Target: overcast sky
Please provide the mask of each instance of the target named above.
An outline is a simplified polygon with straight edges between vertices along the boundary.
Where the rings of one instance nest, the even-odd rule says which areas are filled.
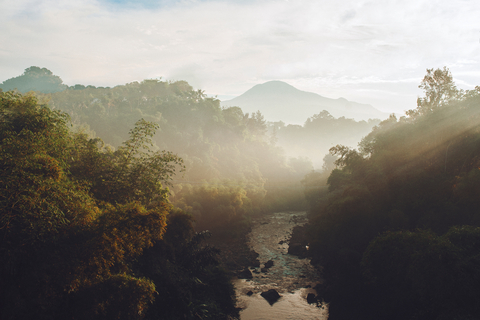
[[[330,98],[342,97],[361,103],[370,103],[379,110],[399,113],[416,107],[416,98],[423,93],[417,88],[427,69],[447,66],[451,71],[459,88],[471,89],[480,84],[480,1],[476,0],[354,0],[210,0],[120,1],[98,0],[0,0],[0,82],[19,75],[30,66],[46,67],[69,85],[80,84],[102,86],[113,86],[143,79],[158,78],[169,80],[186,80],[195,88],[222,99],[233,98],[257,84],[272,80],[282,80],[302,90],[314,92]]]

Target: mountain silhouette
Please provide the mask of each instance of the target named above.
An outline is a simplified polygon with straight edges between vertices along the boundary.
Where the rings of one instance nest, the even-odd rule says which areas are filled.
[[[378,110],[368,104],[363,104],[349,101],[343,98],[333,99],[324,97],[315,93],[302,91],[282,81],[270,81],[265,83],[256,85],[241,95],[235,98],[220,102],[223,107],[237,106],[242,108],[245,113],[250,113],[260,111],[264,116],[267,121],[282,121],[286,123],[299,124],[304,124],[307,118],[319,113],[324,110],[328,111],[331,115],[337,118],[339,117],[352,118],[358,121],[372,119],[386,119],[390,114]]]

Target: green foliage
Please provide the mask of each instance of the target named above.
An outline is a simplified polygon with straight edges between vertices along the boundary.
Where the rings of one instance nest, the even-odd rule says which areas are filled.
[[[144,319],[146,308],[154,300],[156,292],[154,284],[150,280],[143,278],[139,279],[125,274],[118,274],[110,277],[104,281],[93,284],[89,286],[77,293],[72,294],[71,299],[74,306],[71,311],[75,316],[76,319]]]
[[[68,129],[65,115],[38,104],[34,96],[0,91],[0,160],[2,164],[0,194],[0,319],[64,319],[142,319],[162,289],[153,276],[149,278],[135,264],[145,256],[145,250],[167,244],[170,248],[168,256],[157,255],[148,267],[165,271],[161,277],[175,275],[167,270],[185,270],[178,273],[185,295],[181,303],[195,302],[190,308],[193,319],[201,309],[215,316],[233,312],[232,289],[227,276],[216,267],[216,249],[200,246],[200,235],[195,237],[191,217],[180,213],[172,214],[170,232],[163,241],[167,226],[166,218],[172,207],[166,200],[166,190],[157,182],[168,180],[174,172],[174,166],[181,163],[181,159],[170,153],[149,152],[149,138],[155,125],[141,120],[122,149],[115,152],[105,147],[100,139],[88,139],[84,133],[71,134]],[[162,306],[158,314],[162,319],[175,310],[174,304]],[[170,269],[161,269],[168,264]],[[193,290],[192,283],[198,283]]]
[[[478,316],[480,310],[477,305],[477,299],[479,291],[480,270],[479,266],[478,243],[480,228],[468,226],[453,227],[444,235],[440,237],[431,232],[419,230],[414,232],[403,231],[386,234],[378,237],[372,241],[363,255],[362,264],[372,296],[380,307],[375,310],[379,318],[400,319],[420,318],[427,319],[434,319]]]
[[[135,267],[138,273],[142,274],[153,280],[156,286],[157,294],[155,301],[149,309],[146,315],[146,319],[228,319],[230,315],[235,313],[234,300],[233,301],[234,291],[226,272],[219,268],[217,257],[219,250],[203,244],[209,233],[193,233],[193,217],[177,209],[168,216],[167,229],[164,239],[147,250],[138,261]]]
[[[73,123],[77,125],[86,124],[107,143],[114,146],[121,146],[123,141],[130,139],[124,129],[134,126],[134,119],[144,118],[147,123],[154,122],[159,124],[154,129],[161,132],[150,139],[154,145],[153,150],[157,148],[181,154],[186,166],[185,180],[198,182],[202,180],[223,179],[249,180],[253,183],[262,184],[265,178],[270,176],[273,170],[286,168],[285,161],[278,153],[277,149],[268,144],[265,121],[260,113],[245,116],[240,108],[235,107],[224,109],[220,108],[219,100],[207,97],[203,92],[194,90],[185,81],[165,82],[158,80],[145,80],[140,83],[136,82],[110,89],[102,88],[87,88],[83,90],[68,90],[45,96],[50,99],[50,104],[53,108],[65,111],[70,115]]]
[[[45,68],[41,68],[33,66],[26,69],[22,75],[4,81],[0,86],[4,91],[15,90],[15,89],[23,93],[31,91],[37,91],[45,93],[52,93],[62,91],[67,88],[60,77],[56,76],[49,70]]]
[[[162,182],[166,185],[177,170],[184,171],[183,161],[179,156],[167,151],[152,151],[153,143],[151,139],[155,132],[157,125],[142,119],[137,122],[135,127],[130,133],[130,138],[116,151],[105,148],[102,141],[98,139],[88,139],[85,134],[76,134],[74,141],[76,147],[72,149],[71,160],[71,171],[76,179],[87,181],[91,184],[91,190],[97,199],[115,203],[126,203],[132,201],[138,201],[145,205],[155,201],[166,201],[169,189],[163,189]]]
[[[215,233],[233,237],[243,234],[253,215],[280,210],[303,210],[307,207],[301,184],[296,185],[283,181],[284,185],[278,184],[269,184],[265,187],[238,181],[224,180],[207,182],[196,185],[188,184],[178,184],[174,186],[171,200],[177,207],[192,214],[196,221],[195,227],[197,231],[209,230]]]
[[[418,88],[425,90],[425,97],[417,99],[417,110],[411,110],[407,112],[407,115],[414,117],[420,115],[429,113],[436,108],[444,106],[455,100],[463,93],[457,89],[454,83],[453,78],[449,70],[445,67],[442,69],[427,69],[427,73]]]
[[[24,96],[11,92],[0,93],[0,137],[1,141],[0,158],[2,169],[0,173],[2,198],[0,204],[2,214],[0,218],[0,226],[5,239],[12,237],[18,238],[18,246],[24,245],[30,241],[39,240],[45,240],[58,233],[60,229],[67,228],[73,225],[84,223],[92,218],[92,204],[82,187],[74,184],[66,178],[67,161],[63,150],[68,149],[71,144],[66,126],[66,117],[58,112],[52,112],[45,106],[38,106],[34,97],[30,95]]]
[[[165,200],[167,190],[163,190],[161,182],[169,183],[175,173],[176,169],[184,170],[183,161],[181,158],[169,151],[153,151],[148,147],[153,147],[153,143],[151,139],[155,132],[156,125],[142,119],[137,122],[135,127],[130,133],[130,139],[125,142],[123,146],[119,148],[116,155],[119,160],[120,171],[116,183],[120,184],[126,181],[127,189],[130,188],[134,194],[130,196],[123,195],[117,198],[139,201],[146,204],[154,200],[156,196],[162,195],[160,199]]]
[[[194,214],[198,229],[211,229],[224,222],[229,223],[235,221],[243,225],[246,212],[257,212],[276,209],[286,205],[291,209],[305,209],[304,197],[298,184],[305,174],[312,170],[312,163],[304,158],[286,159],[281,149],[271,144],[266,122],[260,112],[245,115],[239,107],[221,108],[218,100],[208,97],[201,91],[196,91],[184,81],[168,82],[157,80],[145,80],[110,89],[100,88],[85,88],[81,90],[67,90],[46,96],[54,108],[67,112],[76,126],[86,124],[107,143],[117,147],[116,151],[110,150],[98,140],[90,140],[85,134],[77,134],[75,138],[76,147],[72,152],[71,171],[74,177],[89,183],[90,190],[97,199],[122,203],[134,200],[147,203],[156,198],[166,198],[167,194],[161,192],[174,172],[185,168],[184,174],[172,181],[174,196],[170,198],[174,204]],[[206,196],[213,204],[195,200],[196,195],[202,193],[201,186],[206,183],[212,188],[222,189],[220,193],[230,193],[235,195],[210,196],[207,191]],[[128,137],[124,128],[134,126],[132,119],[142,119]],[[224,191],[217,181],[227,181],[227,187],[232,191]],[[237,205],[236,197],[241,199],[242,205]],[[173,154],[180,154],[184,162]],[[158,152],[160,148],[171,152]]]
[[[228,226],[242,224],[242,222],[254,213],[258,212],[256,208],[260,207],[265,196],[266,191],[262,188],[250,185],[238,185],[233,181],[225,181],[215,184],[205,184],[197,186],[187,185],[177,185],[174,190],[175,192],[174,202],[179,208],[192,213],[196,220],[196,229],[200,231],[203,230],[214,230],[219,233]],[[234,232],[241,232],[239,230]]]
[[[455,89],[449,69],[437,70],[430,69],[421,85],[427,96],[419,100],[418,109],[399,119],[393,116],[379,124],[359,144],[359,151],[340,145],[331,149],[331,154],[339,157],[336,161],[337,169],[333,170],[328,179],[329,191],[327,195],[309,195],[311,224],[308,232],[311,243],[310,250],[314,262],[322,266],[325,279],[323,296],[330,302],[330,319],[342,319],[356,317],[360,314],[362,319],[433,319],[480,316],[473,297],[479,295],[466,278],[479,279],[479,270],[475,267],[476,253],[461,248],[469,243],[474,247],[476,242],[476,226],[480,226],[478,194],[480,147],[479,114],[480,96],[477,89],[464,93]],[[458,225],[469,225],[473,227],[453,227]],[[364,270],[360,267],[363,258]]]

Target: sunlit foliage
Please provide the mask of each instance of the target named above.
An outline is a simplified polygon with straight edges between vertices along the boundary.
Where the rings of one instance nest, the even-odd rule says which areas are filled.
[[[0,191],[0,313],[0,319],[139,319],[144,317],[161,290],[154,279],[148,278],[150,274],[136,265],[147,249],[162,245],[167,228],[167,215],[173,210],[167,199],[167,191],[161,183],[170,180],[176,169],[182,169],[181,159],[170,152],[150,151],[150,141],[155,125],[143,120],[139,121],[122,147],[115,151],[104,146],[101,140],[88,138],[84,133],[71,134],[68,128],[68,116],[38,103],[34,95],[23,95],[10,91],[0,93],[0,161],[2,165]],[[207,272],[213,278],[220,274],[224,282],[201,280],[209,286],[211,295],[199,296],[197,308],[206,299],[210,304],[206,311],[221,309],[220,301],[232,303],[228,278],[216,266],[215,250],[202,248],[194,236],[191,218],[184,218],[188,223],[180,223],[181,218],[189,215],[177,213],[171,217],[172,226],[165,241],[173,247],[170,254],[178,257],[171,264],[171,269],[182,265]],[[193,281],[201,276],[185,272],[170,282]],[[151,264],[152,268],[161,268],[168,258],[160,255],[155,258],[159,265]],[[222,286],[222,299],[215,299],[217,285]],[[160,317],[172,312],[167,308]]]
[[[240,232],[240,225],[245,224],[252,214],[257,213],[261,209],[266,192],[264,188],[246,185],[240,185],[235,181],[230,181],[224,180],[216,184],[210,183],[196,186],[188,184],[177,185],[175,189],[175,194],[174,201],[179,208],[192,213],[197,222],[196,230],[210,230],[215,229],[220,231],[228,226],[237,225],[237,230],[232,229],[230,232]]]
[[[461,250],[450,242],[449,234],[457,232],[462,225],[480,226],[478,185],[480,150],[480,97],[478,89],[462,92],[456,89],[449,71],[445,69],[429,69],[420,87],[425,90],[426,98],[420,98],[417,109],[398,119],[393,115],[373,129],[360,143],[358,151],[341,145],[331,148],[331,153],[339,157],[335,163],[337,167],[328,178],[329,196],[308,196],[312,203],[310,237],[313,260],[322,266],[326,280],[323,295],[330,302],[330,319],[360,318],[365,319],[432,319],[480,316],[478,309],[472,305],[472,297],[479,294],[463,281],[466,276],[460,265],[477,257],[472,252],[462,256]],[[476,279],[480,275],[475,268],[466,272]],[[362,256],[368,277],[364,277],[360,264]],[[455,292],[456,298],[450,301],[444,292]],[[387,231],[392,232],[374,240],[378,236]],[[385,307],[378,307],[377,301],[385,303]]]
[[[304,175],[313,169],[310,160],[300,158],[288,160],[281,149],[273,141],[266,122],[261,113],[245,114],[239,107],[221,108],[219,99],[207,97],[201,90],[195,90],[184,81],[169,82],[158,80],[145,80],[111,88],[84,88],[80,90],[70,89],[41,97],[50,99],[50,105],[69,114],[76,127],[88,124],[88,129],[101,137],[107,144],[103,146],[100,140],[89,140],[85,134],[76,135],[77,144],[82,153],[71,156],[79,161],[73,161],[71,171],[93,183],[90,189],[98,199],[114,199],[118,202],[135,200],[143,202],[154,194],[158,196],[159,192],[154,187],[160,181],[162,189],[167,183],[161,176],[169,177],[172,170],[186,169],[172,181],[174,196],[170,198],[176,205],[195,214],[197,230],[210,229],[230,220],[243,221],[245,212],[257,212],[285,207],[301,209],[305,207],[300,181]],[[233,196],[228,203],[210,197],[214,203],[221,202],[220,206],[212,204],[199,206],[199,201],[191,199],[199,196],[205,184],[211,184],[205,188],[222,190],[232,188],[231,192],[244,194],[246,206],[239,208]],[[133,120],[142,118],[144,122],[136,124],[145,140],[136,157],[129,156],[139,140],[128,138],[126,128],[135,125]],[[142,154],[151,159],[160,159],[160,164],[171,164],[171,167],[159,167],[155,164],[142,161]],[[182,163],[170,153],[158,153],[162,149],[181,155]],[[142,185],[141,192],[147,192],[147,184],[152,192],[140,195],[135,185]],[[147,129],[159,133],[149,137]],[[119,170],[126,161],[128,170]],[[117,150],[108,149],[108,144],[117,148]],[[158,123],[153,128],[144,125]],[[260,205],[259,198],[265,202]],[[220,219],[211,219],[214,215]],[[213,211],[208,208],[215,207]]]

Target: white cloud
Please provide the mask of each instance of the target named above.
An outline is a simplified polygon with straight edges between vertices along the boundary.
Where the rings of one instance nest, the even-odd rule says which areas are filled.
[[[213,95],[238,95],[255,84],[274,79],[284,80],[302,89],[316,92],[334,98],[340,96],[360,102],[387,105],[394,111],[401,111],[406,103],[414,103],[420,92],[417,87],[427,68],[448,66],[461,85],[469,86],[480,83],[478,56],[480,52],[480,27],[477,21],[480,14],[480,2],[459,0],[439,1],[416,0],[328,1],[299,0],[295,1],[164,1],[162,6],[156,6],[151,0],[138,7],[132,0],[120,4],[104,1],[49,1],[18,0],[12,3],[0,2],[0,81],[21,74],[24,69],[32,65],[47,67],[69,84],[78,83],[111,86],[139,79],[163,77],[169,79],[183,77],[194,86]],[[393,101],[387,101],[393,95],[404,97]],[[389,83],[388,90],[378,86]],[[397,84],[399,93],[394,93]]]

